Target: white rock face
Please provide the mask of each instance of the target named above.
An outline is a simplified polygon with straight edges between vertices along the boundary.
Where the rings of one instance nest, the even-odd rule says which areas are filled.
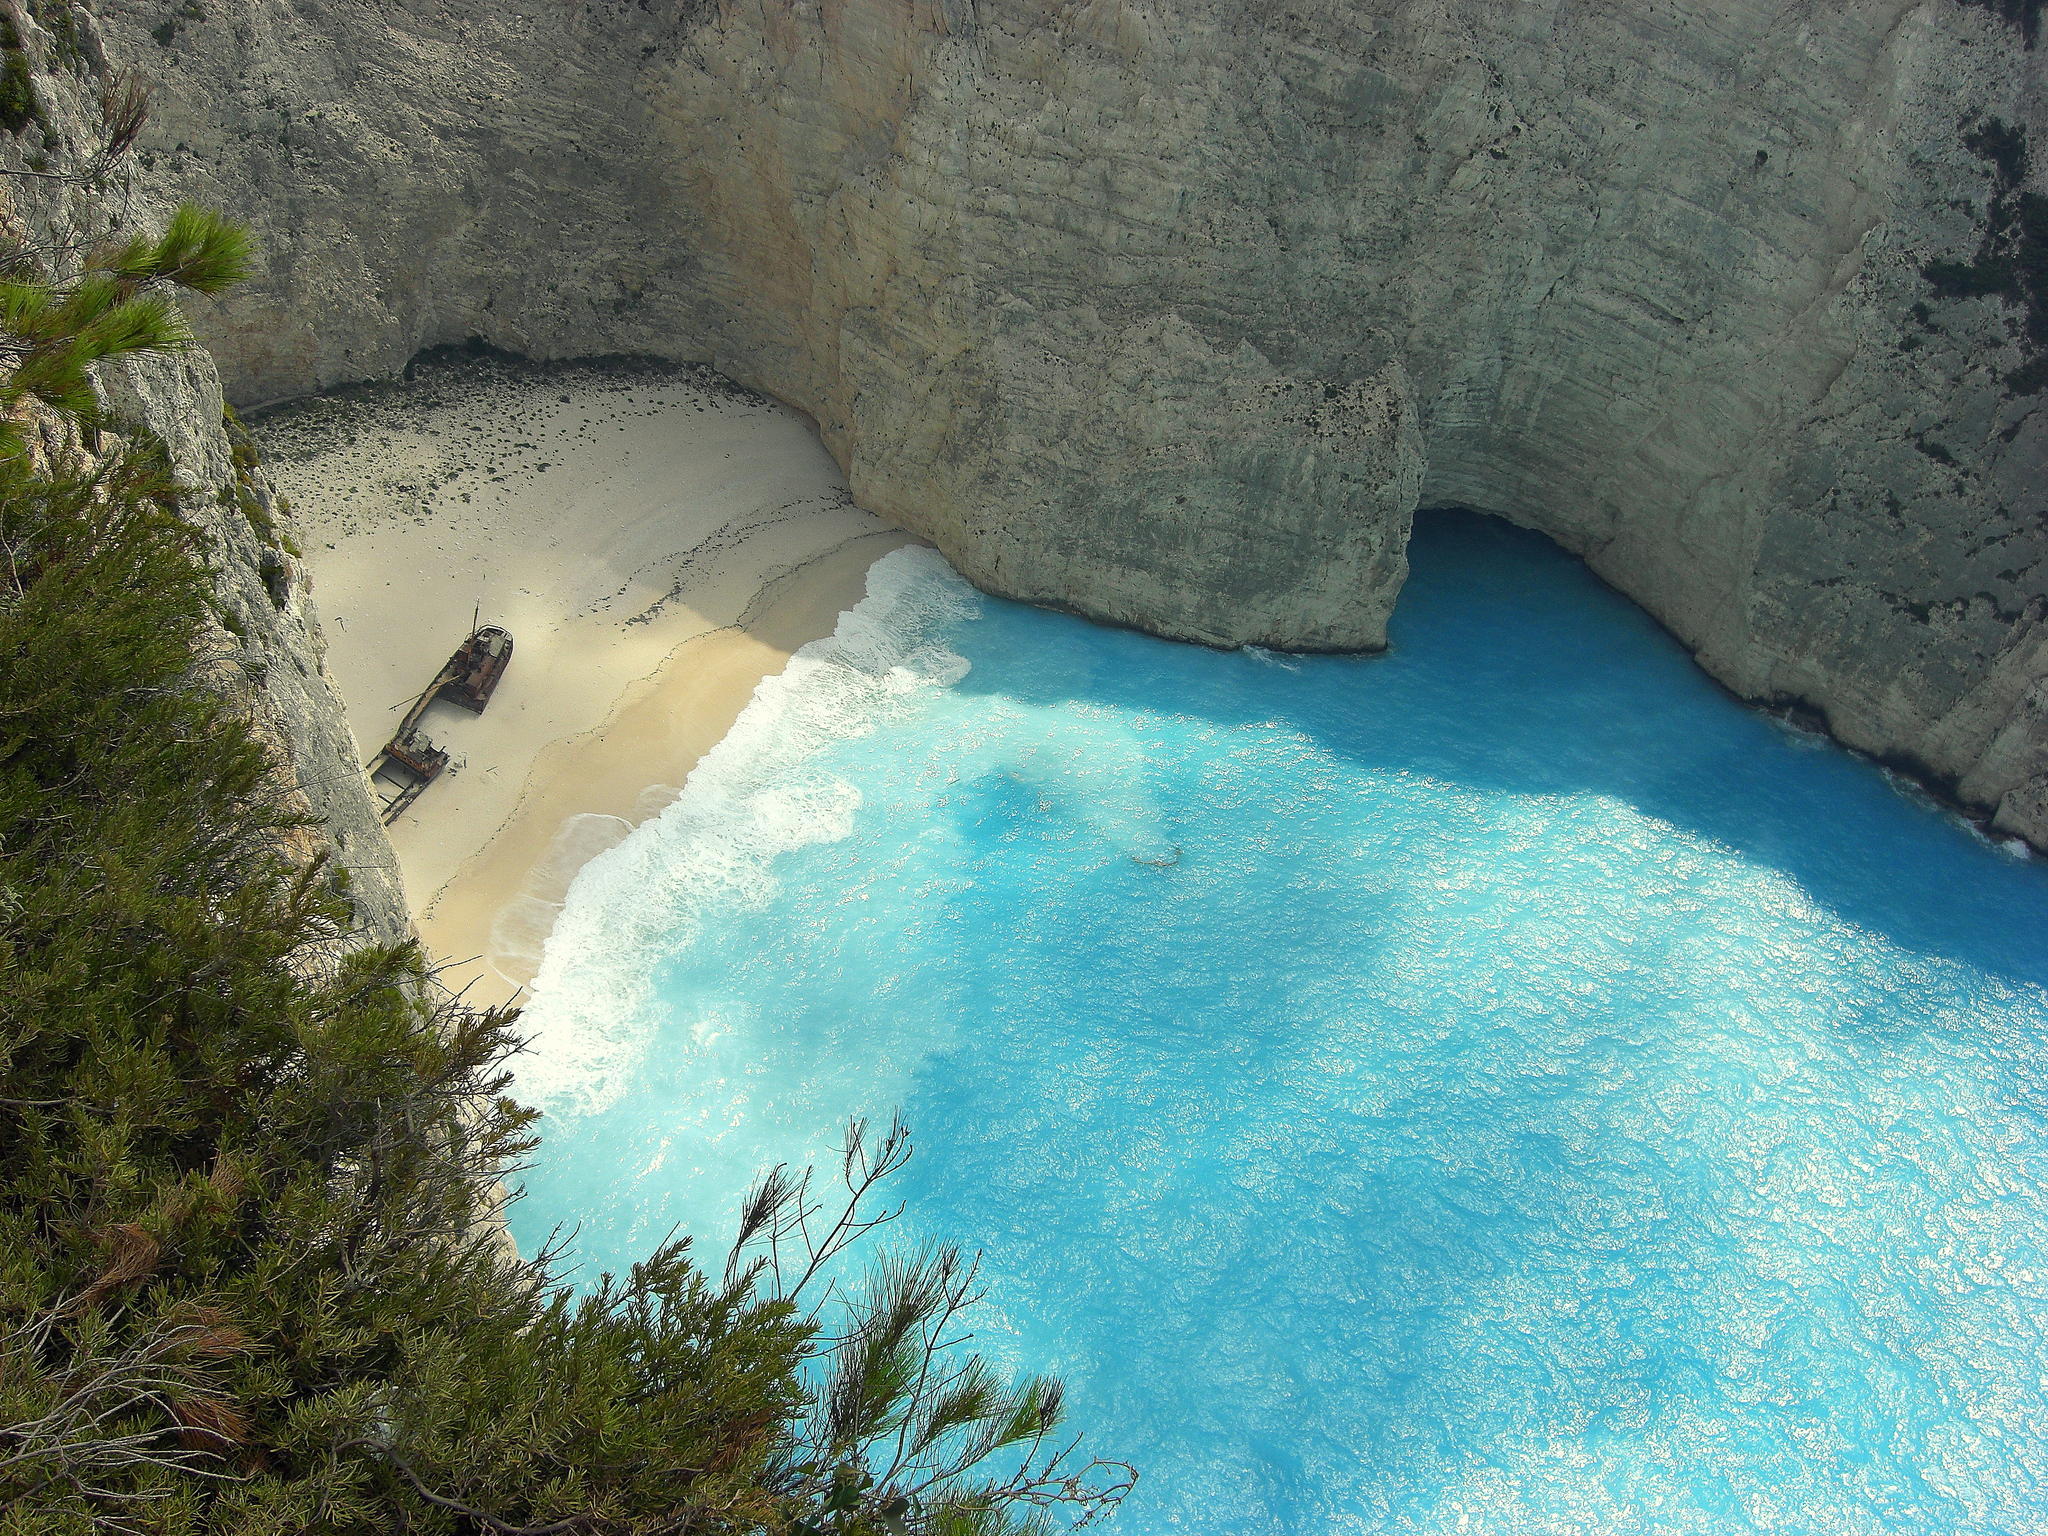
[[[182,513],[204,531],[217,601],[226,621],[216,638],[223,660],[207,679],[233,698],[288,772],[297,808],[319,826],[334,870],[342,874],[360,937],[379,944],[399,943],[413,933],[400,871],[362,772],[365,755],[354,739],[324,661],[326,648],[306,566],[297,551],[290,511],[257,468],[236,470],[224,424],[219,378],[202,353],[178,358],[138,359],[102,371],[101,393],[116,421],[150,429],[166,442],[181,483],[190,488]],[[243,508],[253,501],[267,527],[259,527]]]
[[[542,358],[629,350],[707,362],[810,411],[863,504],[934,539],[974,580],[1002,592],[1209,643],[1375,648],[1401,583],[1410,510],[1453,502],[1500,513],[1550,534],[1656,615],[1742,696],[1814,709],[1843,740],[1909,767],[2048,846],[2048,414],[2013,375],[2030,357],[2022,292],[1946,298],[1922,269],[1982,257],[1987,227],[2018,228],[2048,161],[2043,60],[1993,8],[1944,0],[1290,0],[1286,7],[1199,0],[701,0],[570,5],[558,0],[241,0],[190,19],[170,0],[102,0],[114,52],[159,79],[151,176],[256,218],[271,252],[269,278],[210,331],[233,396],[258,401],[397,370],[421,347],[476,338]],[[1990,123],[2039,147],[2001,159]]]

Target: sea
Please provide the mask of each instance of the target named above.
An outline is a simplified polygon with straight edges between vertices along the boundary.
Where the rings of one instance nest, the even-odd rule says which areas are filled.
[[[1727,697],[1652,620],[1547,541],[1496,520],[1444,512],[1420,521],[1386,655],[1327,658],[1182,646],[977,594],[928,549],[889,554],[838,629],[770,680],[670,806],[578,876],[536,981],[517,1090],[546,1113],[512,1227],[528,1252],[556,1233],[583,1284],[684,1231],[716,1272],[746,1187],[770,1165],[828,1167],[848,1121],[904,1119],[916,1153],[886,1184],[902,1216],[864,1240],[875,1256],[949,1242],[982,1256],[973,1345],[1007,1369],[1060,1375],[1082,1451],[1131,1461],[1142,1478],[1105,1530],[1136,1536],[1876,1536],[2011,1536],[2048,1530],[2048,865],[1973,828],[1877,766]]]

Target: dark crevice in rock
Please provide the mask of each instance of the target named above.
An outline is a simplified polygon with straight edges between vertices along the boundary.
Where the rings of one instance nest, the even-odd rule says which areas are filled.
[[[2021,307],[2021,365],[2006,375],[2007,392],[2014,397],[2036,393],[2048,386],[2048,197],[2023,188],[2029,167],[2029,148],[2024,129],[1995,118],[1965,122],[1964,144],[1993,169],[1994,187],[1978,248],[1970,262],[1936,259],[1924,264],[1922,274],[1939,298],[1953,300],[1992,296]]]
[[[2028,49],[2032,49],[2038,40],[2045,0],[1958,0],[1966,8],[1988,11],[2019,30]]]

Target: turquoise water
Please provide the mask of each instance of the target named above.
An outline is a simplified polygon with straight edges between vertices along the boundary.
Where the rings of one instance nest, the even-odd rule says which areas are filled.
[[[1114,1528],[1152,1533],[2016,1533],[2048,1530],[2048,877],[1898,790],[1877,770],[1732,704],[1648,620],[1547,544],[1500,524],[1442,515],[1420,528],[1389,656],[1372,660],[1208,653],[975,596],[922,551],[892,556],[841,633],[771,685],[674,806],[580,876],[543,967],[523,1088],[550,1112],[515,1228],[525,1246],[567,1221],[590,1268],[623,1267],[678,1223],[716,1243],[757,1167],[820,1155],[848,1115],[902,1111],[919,1139],[895,1242],[948,1238],[984,1250],[991,1291],[978,1342],[1006,1360],[1065,1374],[1078,1427],[1145,1474]]]

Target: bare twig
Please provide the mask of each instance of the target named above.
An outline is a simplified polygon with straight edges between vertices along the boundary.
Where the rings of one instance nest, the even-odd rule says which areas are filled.
[[[499,1536],[557,1536],[592,1524],[596,1517],[588,1514],[574,1515],[559,1521],[540,1525],[521,1525],[506,1521],[465,1503],[430,1489],[394,1449],[359,1438],[343,1442],[338,1450],[364,1449],[387,1462],[406,1479],[420,1496],[436,1506],[459,1513]]]

